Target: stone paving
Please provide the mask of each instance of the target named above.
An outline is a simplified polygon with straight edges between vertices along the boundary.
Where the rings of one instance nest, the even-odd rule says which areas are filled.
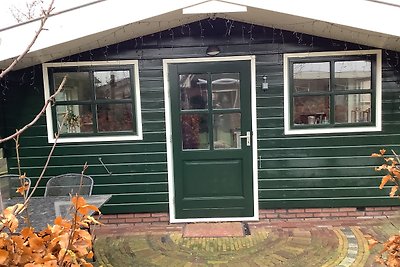
[[[400,220],[381,220],[377,221],[366,221],[350,225],[331,226],[327,224],[321,225],[299,225],[294,227],[255,225],[250,226],[251,234],[243,237],[195,238],[187,238],[182,236],[182,231],[151,231],[151,226],[147,231],[119,228],[118,234],[107,234],[107,231],[100,231],[97,235],[95,250],[97,260],[95,265],[107,267],[116,266],[144,266],[148,267],[159,266],[180,266],[184,267],[195,266],[235,267],[278,266],[288,267],[293,266],[321,266],[325,267],[336,266],[346,267],[353,266],[379,266],[372,260],[379,248],[369,251],[365,234],[370,234],[383,241],[392,234],[397,233],[400,226]]]

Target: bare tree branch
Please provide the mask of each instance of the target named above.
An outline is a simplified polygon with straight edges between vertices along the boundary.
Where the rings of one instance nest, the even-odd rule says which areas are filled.
[[[38,37],[42,30],[44,30],[44,26],[47,20],[50,16],[50,14],[53,10],[54,9],[53,5],[55,0],[52,0],[47,10],[43,10],[43,15],[40,22],[40,26],[38,30],[35,34],[32,40],[23,52],[9,65],[6,69],[1,71],[0,75],[0,79],[2,79],[6,74],[12,70],[15,66],[30,50],[36,41]]]
[[[48,98],[45,103],[41,110],[30,123],[26,124],[24,127],[19,130],[18,130],[13,134],[0,140],[0,144],[7,141],[15,138],[15,137],[20,135],[30,127],[35,124],[46,111],[46,109],[50,103],[54,102],[54,100],[57,94],[62,90],[67,79],[67,75],[66,77],[65,75],[61,83],[55,93]]]

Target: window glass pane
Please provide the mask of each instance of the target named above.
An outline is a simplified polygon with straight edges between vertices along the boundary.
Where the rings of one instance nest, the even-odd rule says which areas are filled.
[[[94,80],[96,91],[96,99],[127,99],[131,98],[131,85],[130,74],[128,70],[124,71],[98,71],[94,72]]]
[[[88,72],[64,72],[60,73],[54,73],[53,76],[55,89],[56,91],[65,75],[67,75],[67,79],[62,91],[56,97],[56,101],[60,101],[83,100],[90,100],[92,93],[91,86],[90,77]]]
[[[335,79],[336,85],[335,90],[346,90],[367,89],[371,89],[371,61],[361,60],[359,61],[345,61],[335,62]]]
[[[101,104],[97,105],[97,114],[98,132],[109,132],[128,131],[133,131],[132,108],[132,103],[125,103],[123,104]]]
[[[294,92],[310,92],[325,91],[329,91],[330,81],[330,62],[321,62],[319,63],[299,63],[293,64],[293,74]]]
[[[209,142],[208,119],[208,114],[182,114],[181,117],[182,144],[182,149],[209,149]]]
[[[329,96],[302,96],[300,97],[294,97],[293,105],[294,114],[293,112],[294,124],[325,124],[329,123]]]
[[[208,107],[207,102],[208,104],[207,85],[207,76],[204,74],[180,74],[179,77],[180,94],[181,104],[181,110],[200,109],[207,109]]]
[[[213,114],[214,127],[213,131],[214,141],[214,148],[219,149],[240,148],[241,122],[241,113],[234,113],[230,114]]]
[[[347,95],[335,95],[335,123],[348,123],[367,122],[371,122],[371,94],[351,94]]]
[[[239,73],[221,73],[219,74],[211,74],[212,88],[212,100],[214,109],[233,108],[240,108],[240,78]]]
[[[56,105],[57,127],[57,132],[59,128],[60,134],[67,133],[93,133],[93,114],[91,109],[91,105]]]

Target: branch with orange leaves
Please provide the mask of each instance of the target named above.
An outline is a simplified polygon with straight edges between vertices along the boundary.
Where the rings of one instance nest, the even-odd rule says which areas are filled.
[[[2,139],[0,139],[0,143],[2,143],[15,138],[20,135],[24,132],[30,127],[34,125],[46,111],[47,108],[49,104],[54,102],[55,98],[59,92],[61,92],[66,82],[67,76],[64,76],[64,77],[61,83],[58,88],[53,95],[52,95],[46,100],[44,105],[40,111],[31,122],[27,124],[22,128],[19,130],[18,130],[13,134],[9,136]]]
[[[399,161],[400,163],[399,156],[394,152],[396,151],[392,150],[393,156],[387,156],[385,155],[386,151],[385,149],[381,149],[378,153],[374,153],[370,156],[375,157],[383,158],[385,162],[380,166],[376,167],[375,168],[376,171],[386,171],[386,175],[383,176],[380,184],[379,189],[383,189],[384,187],[389,181],[394,183],[389,194],[391,198],[395,196],[400,197],[399,193],[398,192],[400,184],[400,176]]]
[[[16,64],[21,61],[21,60],[30,50],[38,38],[40,34],[44,29],[44,26],[49,17],[50,17],[51,13],[54,9],[53,5],[55,0],[52,0],[50,4],[47,9],[48,10],[42,10],[43,14],[40,20],[40,25],[33,38],[29,44],[21,54],[5,69],[0,72],[0,79],[1,79],[9,72],[14,68]]]

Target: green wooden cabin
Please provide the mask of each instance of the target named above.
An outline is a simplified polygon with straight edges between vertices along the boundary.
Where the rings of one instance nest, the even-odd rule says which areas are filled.
[[[400,150],[400,81],[399,42],[388,38],[386,45],[375,41],[385,35],[336,24],[320,28],[330,23],[310,18],[294,30],[289,30],[293,25],[287,14],[277,13],[276,18],[262,17],[272,11],[247,4],[237,5],[237,1],[229,5],[248,9],[234,13],[222,12],[203,15],[184,15],[181,9],[151,19],[92,34],[72,44],[57,45],[41,53],[32,52],[19,68],[1,80],[1,135],[7,136],[33,119],[49,96],[57,89],[63,77],[67,75],[66,85],[46,114],[19,139],[22,170],[34,181],[39,176],[54,141],[56,132],[60,132],[57,146],[37,193],[42,195],[47,178],[64,173],[81,172],[85,161],[90,166],[85,173],[95,179],[94,194],[113,194],[112,199],[102,208],[103,214],[169,212],[171,222],[222,220],[258,220],[259,209],[275,209],[335,207],[374,207],[399,205],[398,199],[389,199],[387,190],[378,190],[380,173],[373,170],[379,161],[369,156],[382,148]],[[17,173],[15,143],[10,141],[3,145],[9,173]],[[154,21],[161,21],[158,31]],[[240,19],[240,12],[249,13]],[[347,32],[354,33],[353,40]]]

